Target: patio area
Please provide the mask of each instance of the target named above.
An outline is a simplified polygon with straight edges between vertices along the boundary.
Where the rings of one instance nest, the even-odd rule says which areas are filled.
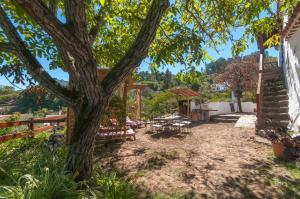
[[[111,144],[99,149],[102,155],[96,157],[97,164],[100,164],[103,169],[108,169],[128,178],[132,184],[136,185],[140,190],[148,192],[155,192],[161,195],[172,196],[175,194],[184,195],[188,198],[282,198],[299,198],[298,193],[291,188],[290,184],[296,186],[300,186],[300,180],[294,178],[286,171],[285,167],[279,164],[275,164],[271,147],[254,141],[254,129],[247,129],[235,128],[233,123],[209,123],[207,124],[200,124],[192,126],[190,133],[180,132],[176,133],[168,132],[161,132],[153,133],[147,132],[145,128],[137,130],[136,141]],[[284,180],[285,184],[276,184],[277,179]]]

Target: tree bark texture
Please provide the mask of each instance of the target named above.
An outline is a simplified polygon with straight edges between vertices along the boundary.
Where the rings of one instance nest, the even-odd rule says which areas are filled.
[[[73,174],[76,180],[83,180],[88,179],[91,177],[93,166],[93,156],[95,136],[100,124],[101,117],[105,111],[105,110],[108,105],[109,99],[102,100],[95,106],[91,106],[83,102],[82,106],[73,107],[75,120],[74,126],[71,139],[69,145],[67,160],[65,170]]]

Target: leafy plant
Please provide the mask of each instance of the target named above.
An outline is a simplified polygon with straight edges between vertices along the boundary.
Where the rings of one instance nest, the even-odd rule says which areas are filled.
[[[15,132],[22,130],[24,130],[24,127],[23,126],[20,126],[16,127],[12,127],[4,128],[0,129],[0,136],[3,135],[9,134]],[[19,121],[20,119],[21,114],[17,112],[16,112],[12,114],[9,118],[4,121],[8,122]]]
[[[143,113],[144,117],[148,119],[151,118],[163,115],[171,112],[170,109],[177,106],[177,101],[176,103],[175,95],[169,92],[159,92],[150,99],[148,100],[144,100],[143,109],[144,112]]]
[[[127,181],[125,179],[119,178],[114,174],[108,174],[104,173],[100,170],[98,170],[95,175],[95,179],[96,183],[100,188],[101,193],[105,199],[133,199],[137,198],[137,193],[133,186]]]
[[[46,167],[43,171],[42,175],[36,177],[32,175],[28,174],[20,177],[15,185],[7,186],[0,186],[0,197],[11,199],[50,199],[57,198],[61,199],[92,198],[97,198],[95,193],[90,190],[91,189],[80,190],[77,183],[69,176],[65,175],[65,173],[54,171],[50,171]]]
[[[128,181],[113,174],[105,173],[98,169],[94,172],[92,180],[84,182],[75,182],[72,176],[68,175],[63,171],[64,165],[64,161],[66,157],[66,147],[61,147],[53,152],[48,148],[45,142],[48,138],[48,134],[44,133],[39,135],[35,139],[16,140],[0,145],[0,198],[15,199],[64,199],[75,199],[79,198],[94,199],[102,198],[111,199],[126,199],[137,198],[136,195],[137,192],[134,188]]]

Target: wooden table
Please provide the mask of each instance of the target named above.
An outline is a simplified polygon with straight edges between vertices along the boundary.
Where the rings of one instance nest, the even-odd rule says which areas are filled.
[[[161,124],[157,124],[160,125],[161,125],[162,130],[171,125],[172,125],[173,121],[175,120],[179,120],[183,117],[182,116],[176,115],[177,116],[173,116],[161,117],[153,118],[153,120]]]
[[[176,115],[177,116],[172,116],[162,117],[154,118],[153,120],[157,121],[161,121],[168,122],[175,120],[178,120],[182,118],[182,116]]]

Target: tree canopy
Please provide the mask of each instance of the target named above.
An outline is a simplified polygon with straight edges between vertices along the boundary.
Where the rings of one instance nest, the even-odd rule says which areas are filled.
[[[209,55],[206,51],[206,48],[213,47],[217,48],[219,44],[226,43],[229,39],[234,43],[233,52],[237,54],[244,50],[247,44],[247,40],[252,36],[253,43],[255,39],[255,31],[260,31],[269,34],[273,29],[277,21],[276,0],[264,0],[253,3],[249,0],[223,0],[203,1],[191,0],[179,1],[171,1],[171,5],[160,24],[155,38],[152,44],[148,55],[151,66],[156,66],[179,63],[189,66],[198,65],[202,60],[211,59]],[[131,1],[122,0],[114,1],[108,0],[104,1],[92,0],[85,0],[86,9],[85,12],[87,20],[87,29],[91,33],[93,42],[93,52],[96,56],[97,65],[103,67],[110,67],[114,66],[130,47],[141,27],[144,21],[151,2],[147,0]],[[2,9],[5,10],[5,14],[9,16],[30,51],[35,57],[48,59],[51,68],[62,68],[68,72],[64,62],[64,58],[55,44],[55,38],[41,27],[33,17],[28,15],[20,1],[1,0]],[[25,82],[27,73],[23,63],[15,56],[11,56],[12,48],[6,43],[9,41],[7,36],[4,32],[3,28],[0,28],[0,35],[1,49],[0,63],[2,67],[1,73],[15,77],[15,82]],[[44,0],[40,5],[48,7],[51,12],[56,16],[57,22],[62,23],[67,23],[67,13],[65,10],[65,1],[59,0]],[[280,11],[290,10],[297,0],[283,0],[281,6]],[[240,38],[234,38],[231,34],[232,29],[239,27],[245,28],[245,34]],[[74,50],[81,47],[73,44]],[[37,2],[27,3],[28,6]],[[268,42],[274,43],[276,41],[273,40]],[[69,35],[65,33],[65,38]],[[262,18],[262,12],[265,13]]]

